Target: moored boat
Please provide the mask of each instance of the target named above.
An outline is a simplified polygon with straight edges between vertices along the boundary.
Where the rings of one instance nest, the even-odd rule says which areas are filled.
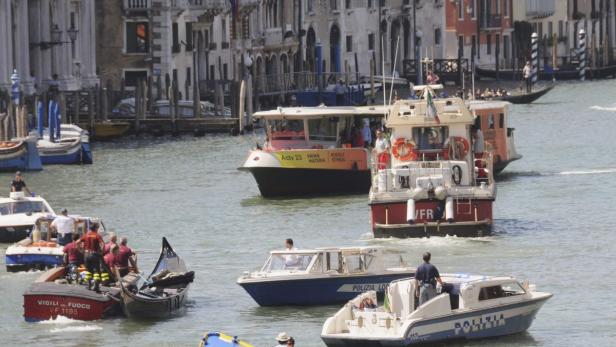
[[[63,266],[48,270],[26,289],[23,295],[24,299],[24,320],[31,322],[54,319],[60,316],[85,321],[101,319],[122,313],[122,308],[120,304],[120,288],[101,285],[99,291],[89,289],[86,284],[74,283],[69,283],[70,272],[68,268]],[[138,274],[130,273],[122,278],[124,284],[128,286],[138,280]]]
[[[541,97],[546,94],[554,88],[554,84],[549,86],[545,87],[529,92],[521,93],[514,93],[500,97],[501,100],[510,102],[514,104],[527,104],[531,103],[535,101]]]
[[[41,159],[36,144],[36,139],[33,137],[24,138],[14,139],[10,141],[0,141],[0,171],[14,171],[18,170],[23,171],[38,171],[43,169]]]
[[[120,282],[121,292],[121,301],[124,314],[129,317],[142,318],[165,318],[178,312],[183,308],[188,295],[188,289],[194,278],[194,271],[188,271],[184,262],[171,247],[167,240],[163,236],[161,253],[154,269],[142,285],[138,287],[136,285],[128,286]]]
[[[456,340],[468,340],[503,336],[523,332],[529,328],[539,310],[553,294],[536,291],[533,285],[522,284],[512,277],[503,277],[460,275],[441,275],[444,285],[440,294],[418,307],[414,279],[408,279],[392,282],[388,288],[383,304],[374,309],[363,309],[359,306],[365,299],[377,303],[376,293],[370,292],[360,295],[348,303],[324,323],[321,335],[322,339],[328,347],[348,346],[359,347],[404,346],[433,344]]]
[[[127,122],[119,121],[102,121],[94,123],[94,128],[92,132],[94,140],[109,140],[121,137],[127,134],[131,127],[131,123]]]
[[[497,193],[493,175],[493,154],[488,147],[480,156],[471,149],[475,141],[470,132],[476,120],[469,108],[461,98],[448,98],[434,99],[434,89],[441,86],[416,86],[416,90],[422,91],[422,99],[398,101],[390,109],[385,125],[391,132],[392,141],[387,163],[380,162],[375,164],[372,188],[369,196],[374,237],[416,237],[453,235],[462,236],[483,236],[491,233],[492,219],[492,205]],[[494,112],[489,117],[481,118],[493,130],[505,131],[504,121],[496,123]],[[486,110],[494,110],[491,105]]]
[[[320,107],[279,108],[275,110],[254,113],[254,118],[263,120],[266,131],[266,139],[264,144],[252,150],[240,170],[252,173],[257,183],[262,196],[267,197],[359,193],[367,193],[370,186],[370,154],[364,147],[353,140],[364,125],[361,119],[380,121],[386,111],[383,107]]]
[[[46,200],[39,196],[35,197],[25,196],[23,192],[12,192],[9,197],[0,197],[0,243],[12,243],[20,241],[28,237],[36,222],[39,218],[52,216],[56,214]]]
[[[85,130],[74,124],[62,124],[60,127],[60,138],[51,139],[49,135],[49,129],[45,129],[43,134],[39,138],[37,142],[37,148],[40,154],[41,160],[44,165],[61,164],[92,164],[93,158],[89,141],[89,133]]]
[[[245,289],[260,306],[305,305],[323,305],[342,302],[349,300],[358,294],[372,289],[382,294],[389,283],[394,280],[414,275],[415,268],[404,266],[385,268],[382,249],[378,247],[333,247],[301,250],[272,251],[268,259],[260,271],[246,273],[237,280],[238,284]]]

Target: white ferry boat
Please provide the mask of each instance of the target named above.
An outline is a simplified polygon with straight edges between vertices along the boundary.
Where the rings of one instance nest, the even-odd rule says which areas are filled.
[[[56,215],[54,211],[44,198],[39,196],[33,197],[26,196],[23,192],[12,192],[9,197],[0,197],[0,243],[13,243],[24,239],[28,236],[36,222],[39,218],[52,216]]]
[[[529,328],[539,310],[553,294],[536,291],[533,285],[522,284],[512,277],[502,277],[459,275],[441,275],[444,284],[442,293],[419,307],[415,295],[415,279],[408,279],[391,282],[383,304],[373,309],[361,304],[367,302],[377,304],[376,292],[368,292],[360,295],[348,303],[333,316],[327,319],[322,329],[321,337],[327,346],[332,347],[346,346],[351,347],[410,346],[418,344],[433,344],[453,340],[477,339],[508,335],[523,332]]]

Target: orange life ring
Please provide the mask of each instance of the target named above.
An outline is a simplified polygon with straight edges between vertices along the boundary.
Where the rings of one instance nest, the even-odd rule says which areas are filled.
[[[449,147],[450,147],[450,151],[454,151],[462,146],[461,147],[460,156],[458,159],[464,159],[468,153],[470,149],[470,145],[467,139],[463,137],[458,136],[454,136],[452,140]]]
[[[415,145],[413,141],[408,141],[403,138],[398,138],[392,147],[392,153],[395,158],[401,161],[411,161],[417,159],[417,155],[414,149]]]

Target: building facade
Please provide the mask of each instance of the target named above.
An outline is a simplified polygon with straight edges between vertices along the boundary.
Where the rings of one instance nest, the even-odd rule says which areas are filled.
[[[3,48],[0,52],[0,88],[7,88],[10,84],[10,77],[13,70],[17,70],[21,78],[23,91],[27,94],[45,90],[51,85],[57,86],[60,90],[75,90],[92,87],[99,83],[96,68],[94,17],[94,0],[0,0],[0,38]]]

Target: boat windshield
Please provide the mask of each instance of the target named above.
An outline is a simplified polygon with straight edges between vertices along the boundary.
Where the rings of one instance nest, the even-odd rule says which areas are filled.
[[[300,271],[306,271],[313,258],[316,254],[276,254],[272,255],[267,268],[268,272],[293,270]]]
[[[419,127],[413,128],[413,138],[416,144],[417,148],[420,152],[430,152],[434,150],[440,151],[444,148],[444,144],[448,137],[448,128],[445,126],[437,126],[435,127]]]
[[[333,117],[332,118],[316,119],[312,119],[308,121],[309,131],[309,140],[325,141],[329,141],[334,142],[337,140],[337,118]]]
[[[274,120],[269,122],[271,133],[271,140],[305,140],[304,129],[304,125],[303,120]]]
[[[25,213],[48,212],[44,206],[43,202],[39,201],[29,201],[25,200],[23,201],[18,201],[0,204],[0,215],[5,215]]]

